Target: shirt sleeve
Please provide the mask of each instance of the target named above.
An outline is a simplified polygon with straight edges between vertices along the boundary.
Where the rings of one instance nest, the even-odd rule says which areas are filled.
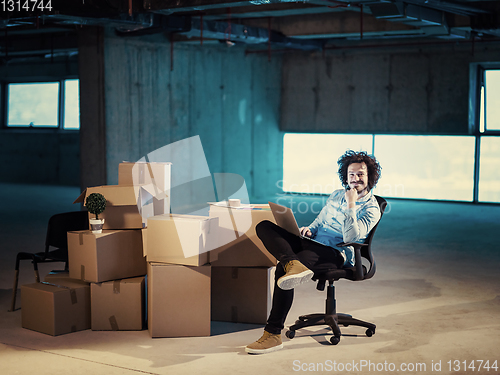
[[[345,213],[345,217],[342,230],[343,237],[343,241],[347,243],[350,242],[358,242],[362,238],[366,238],[371,229],[376,225],[380,218],[380,211],[378,205],[374,205],[372,201],[371,203],[366,203],[369,205],[360,217],[358,218],[355,208],[347,209]]]
[[[320,212],[316,218],[308,227],[310,230],[313,236],[314,237],[318,231],[319,227],[324,223],[328,221],[327,208],[329,201],[334,200],[336,195],[336,191],[335,190],[329,197],[325,205]]]

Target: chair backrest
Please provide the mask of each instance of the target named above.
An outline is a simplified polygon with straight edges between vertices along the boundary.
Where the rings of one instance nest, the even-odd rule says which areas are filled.
[[[387,206],[387,201],[383,198],[379,196],[374,195],[379,205],[381,213],[381,217],[377,223],[372,229],[363,243],[369,245],[361,247],[361,257],[367,259],[370,264],[370,267],[368,271],[362,279],[367,279],[371,278],[374,274],[376,270],[376,264],[371,251],[371,245],[374,234],[381,220]]]
[[[75,211],[73,212],[67,212],[53,215],[49,220],[48,224],[45,248],[45,252],[49,251],[50,246],[62,249],[67,249],[67,231],[73,231],[89,229],[88,212],[86,211]]]

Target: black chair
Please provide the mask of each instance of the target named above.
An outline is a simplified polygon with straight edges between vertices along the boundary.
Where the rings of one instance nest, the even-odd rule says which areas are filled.
[[[339,325],[346,327],[350,325],[359,326],[367,328],[366,335],[370,338],[375,332],[376,326],[375,324],[355,319],[351,315],[338,313],[336,311],[335,289],[334,282],[342,279],[346,279],[354,281],[360,281],[370,279],[374,274],[376,270],[375,261],[371,252],[371,243],[376,229],[379,223],[374,227],[369,233],[364,243],[342,243],[337,246],[353,246],[355,253],[355,266],[350,268],[332,269],[313,276],[313,280],[317,281],[317,289],[323,292],[327,280],[329,284],[327,290],[326,306],[325,313],[312,314],[301,316],[298,319],[289,329],[285,334],[289,339],[293,339],[296,330],[306,327],[318,325],[326,325],[330,327],[334,335],[331,337],[330,342],[335,345],[339,343],[341,336]],[[382,216],[387,205],[386,200],[378,196],[375,196],[380,207]],[[362,264],[363,258],[367,260],[368,269]]]
[[[14,284],[10,311],[14,311],[18,284],[20,260],[31,260],[33,264],[36,282],[40,282],[38,267],[38,263],[57,262],[64,262],[66,271],[68,267],[67,231],[84,230],[89,228],[88,211],[76,211],[71,212],[56,214],[49,219],[45,244],[45,251],[35,253],[23,252],[19,252],[16,257]]]

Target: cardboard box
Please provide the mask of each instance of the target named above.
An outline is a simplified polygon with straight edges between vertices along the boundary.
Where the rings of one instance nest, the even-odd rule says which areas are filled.
[[[69,274],[69,269],[68,271],[64,270],[54,270],[50,272],[45,276],[43,281],[51,283],[53,283],[53,280],[62,279],[70,279]]]
[[[91,284],[91,330],[142,330],[145,322],[144,310],[145,296],[145,277],[138,277]]]
[[[147,272],[146,261],[143,256],[141,230],[103,230],[103,233],[95,234],[90,231],[78,231],[68,232],[68,248],[69,274],[71,278],[78,279],[94,283],[125,278],[140,276],[144,276]]]
[[[226,207],[221,207],[213,205],[210,206],[209,217],[214,218],[219,218],[219,246],[216,250],[218,259],[211,264],[218,267],[271,267],[277,264],[276,259],[267,250],[260,239],[256,235],[255,228],[258,223],[264,220],[275,222],[274,217],[268,205],[264,205],[251,205],[253,209],[242,209]]]
[[[147,290],[148,330],[151,337],[185,337],[210,336],[210,281],[211,269],[210,265],[195,267],[158,263],[148,263]]]
[[[86,198],[93,193],[100,193],[105,197],[107,202],[105,211],[99,215],[99,219],[105,219],[103,229],[140,229],[146,226],[147,218],[153,215],[151,202],[154,194],[154,187],[150,185],[132,186],[134,185],[107,185],[105,186],[89,187],[83,191],[80,195],[73,203],[82,203],[85,205]],[[94,214],[89,213],[89,218],[95,218]]]
[[[58,279],[51,283],[46,282],[29,284],[21,286],[22,320],[22,327],[54,336],[89,329],[90,327],[90,288],[89,284],[78,280],[64,279]]]
[[[200,266],[212,262],[216,256],[209,251],[216,247],[218,232],[218,218],[210,218],[203,216],[170,214],[154,216],[148,219],[146,257],[148,262],[157,262],[196,266]]]
[[[143,210],[148,210],[150,216],[165,214],[170,213],[170,200],[171,178],[171,163],[167,162],[149,162],[139,161],[135,163],[129,162],[123,162],[119,164],[118,185],[133,185],[137,186],[144,185],[154,187],[152,199],[143,206]]]
[[[272,305],[272,298],[274,287],[274,276],[276,267],[212,267],[211,286],[211,316],[212,320],[238,323],[243,323],[266,324]]]

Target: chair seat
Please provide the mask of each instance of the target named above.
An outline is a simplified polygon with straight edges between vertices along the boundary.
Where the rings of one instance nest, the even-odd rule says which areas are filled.
[[[356,267],[346,267],[339,269],[331,269],[324,272],[318,273],[313,276],[313,280],[324,281],[328,281],[330,280],[337,281],[340,279],[346,279],[350,280],[355,281],[356,279],[355,275]],[[363,273],[366,274],[367,270],[365,266],[363,266]]]

